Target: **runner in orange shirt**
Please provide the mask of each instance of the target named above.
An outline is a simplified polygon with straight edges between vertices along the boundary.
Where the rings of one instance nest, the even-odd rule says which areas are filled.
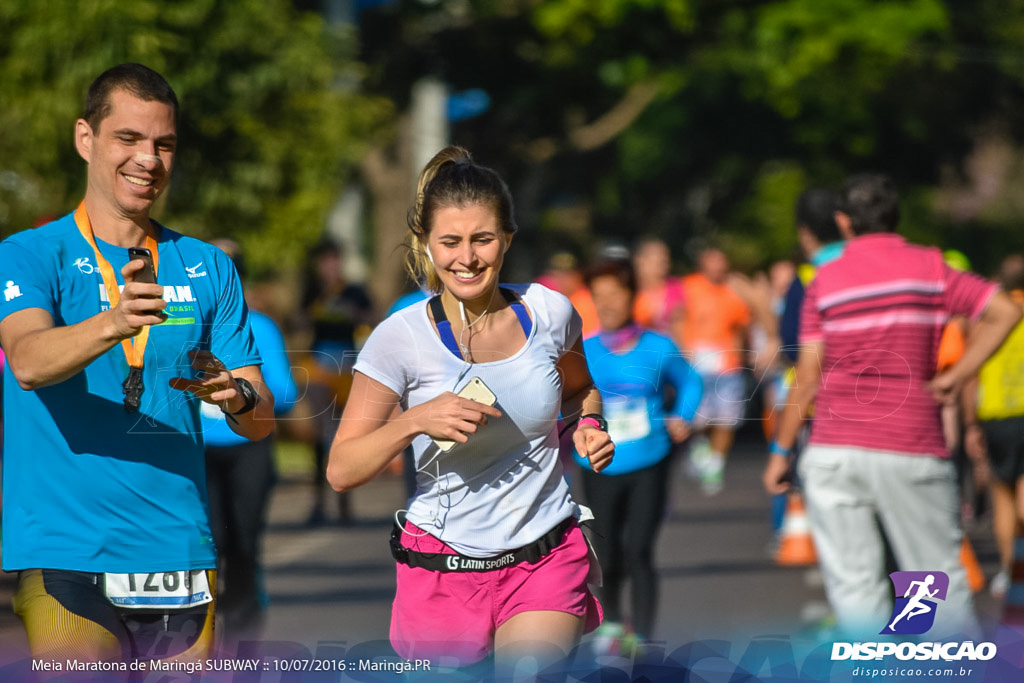
[[[725,461],[733,444],[735,431],[746,410],[747,402],[746,381],[741,367],[751,315],[748,306],[727,283],[730,267],[728,259],[720,249],[709,248],[700,253],[697,272],[683,278],[685,305],[679,328],[674,336],[704,380],[704,397],[694,422],[702,430],[707,438],[697,440],[691,448],[691,465],[700,477],[703,491],[710,496],[722,490]]]

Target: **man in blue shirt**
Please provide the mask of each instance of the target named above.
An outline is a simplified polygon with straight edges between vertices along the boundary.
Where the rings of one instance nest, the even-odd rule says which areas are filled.
[[[835,220],[835,214],[839,206],[839,197],[834,191],[812,188],[801,193],[796,202],[796,220],[799,243],[808,263],[800,267],[786,294],[780,324],[780,335],[786,359],[790,364],[795,363],[798,344],[799,315],[806,287],[814,276],[816,269],[841,256],[845,244]]]
[[[807,285],[811,282],[817,269],[841,256],[845,243],[835,219],[835,214],[840,208],[840,198],[836,192],[820,188],[808,188],[800,194],[796,202],[795,213],[798,241],[807,262],[800,266],[785,295],[779,321],[782,358],[787,368],[792,368],[797,360],[800,313]],[[794,375],[791,369],[781,374],[772,397],[777,417],[781,414],[781,409],[792,386]],[[775,494],[772,501],[772,525],[777,537],[782,531],[789,494]]]
[[[14,610],[23,619],[33,657],[103,661],[170,658],[198,660],[211,653],[216,554],[208,523],[200,403],[211,403],[230,416],[233,431],[251,439],[263,439],[274,429],[273,397],[265,385],[237,274],[228,257],[218,249],[165,228],[150,218],[151,206],[168,185],[176,148],[177,97],[162,76],[140,64],[122,64],[102,73],[90,87],[83,117],[76,122],[75,147],[88,165],[86,197],[74,213],[0,242],[0,339],[9,365],[4,381],[5,403],[3,569],[20,572]],[[128,248],[148,248],[152,272],[143,257],[129,259]]]

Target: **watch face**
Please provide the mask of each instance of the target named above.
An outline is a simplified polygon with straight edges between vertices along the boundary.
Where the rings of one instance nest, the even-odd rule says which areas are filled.
[[[236,382],[238,385],[242,393],[246,396],[247,400],[251,399],[255,394],[255,390],[251,383],[247,380],[243,378],[236,378]]]
[[[255,407],[258,401],[259,397],[258,393],[255,388],[248,380],[236,376],[234,379],[239,391],[245,400],[245,406],[237,413],[233,413],[236,415],[247,412]]]

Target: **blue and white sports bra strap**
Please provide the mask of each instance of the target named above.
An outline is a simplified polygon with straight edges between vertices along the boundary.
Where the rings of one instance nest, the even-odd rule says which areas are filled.
[[[434,295],[429,303],[433,317],[442,341],[446,347],[459,359],[463,358],[458,342],[455,338],[449,321],[443,307],[440,295]],[[514,291],[503,287],[499,289],[506,301],[510,304],[518,319],[527,339],[532,331],[532,321],[524,305]]]
[[[440,295],[436,295],[430,299],[429,303],[434,319],[437,328],[441,339],[444,344],[453,354],[462,360],[462,356],[457,342],[452,331],[450,321],[448,320],[443,308]]]

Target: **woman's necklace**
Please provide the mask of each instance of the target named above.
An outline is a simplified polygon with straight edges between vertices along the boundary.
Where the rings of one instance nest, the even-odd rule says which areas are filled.
[[[459,336],[459,347],[465,360],[472,362],[471,354],[467,345],[463,343],[463,338],[466,332],[470,330],[470,342],[472,339],[472,328],[487,316],[489,310],[489,306],[473,321],[469,323],[463,303],[460,299],[460,311],[464,324]]]

